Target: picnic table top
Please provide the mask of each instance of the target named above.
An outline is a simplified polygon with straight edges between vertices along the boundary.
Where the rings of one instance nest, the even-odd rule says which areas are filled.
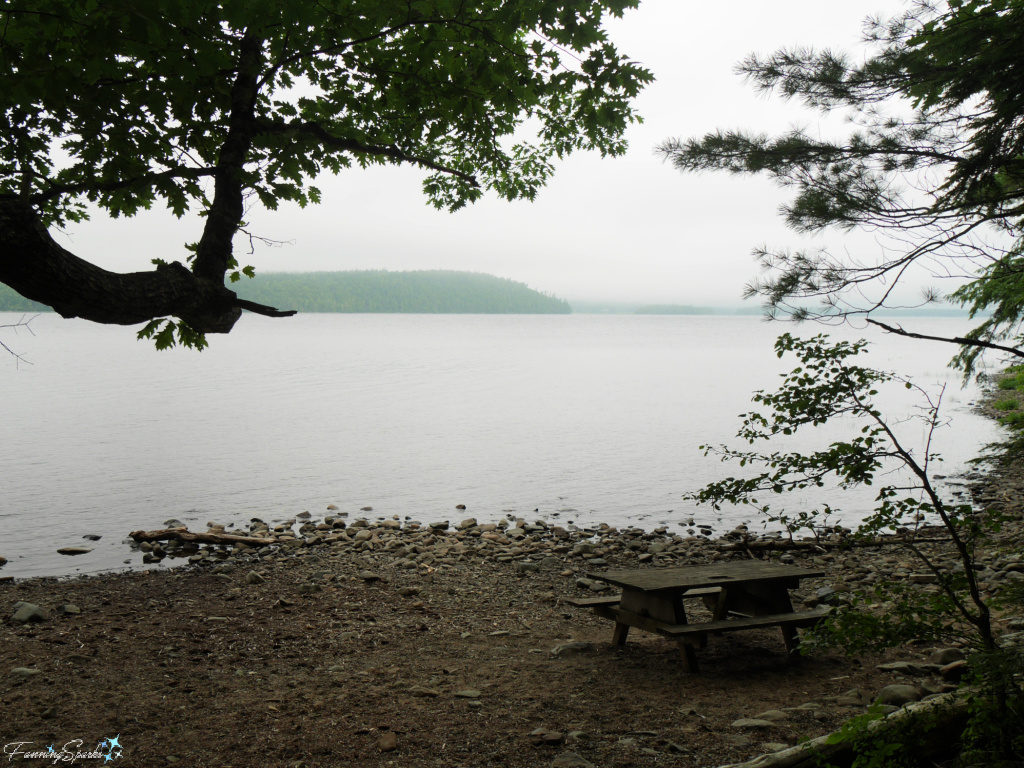
[[[606,582],[623,588],[648,592],[652,591],[689,589],[705,587],[736,585],[745,583],[781,580],[790,580],[822,576],[824,572],[775,563],[752,560],[744,560],[691,566],[595,572],[587,572],[588,577]]]

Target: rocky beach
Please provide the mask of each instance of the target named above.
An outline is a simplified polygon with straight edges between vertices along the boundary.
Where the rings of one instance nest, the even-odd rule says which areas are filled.
[[[900,581],[928,591],[932,579],[896,539],[870,547],[840,548],[841,534],[793,545],[779,539],[767,550],[742,528],[717,538],[656,530],[569,529],[520,518],[482,524],[456,509],[457,522],[425,524],[330,508],[320,518],[305,514],[276,525],[253,520],[248,531],[228,531],[211,520],[206,533],[259,538],[260,544],[204,545],[166,541],[139,544],[145,558],[185,557],[185,567],[70,579],[31,579],[1,583],[0,741],[9,754],[47,748],[69,752],[117,737],[118,765],[445,766],[714,766],[746,760],[827,733],[876,700],[892,707],[951,690],[964,670],[959,649],[912,645],[879,657],[852,658],[819,649],[797,661],[788,657],[777,629],[737,632],[710,638],[697,675],[683,671],[675,645],[658,636],[636,631],[624,648],[611,645],[611,623],[565,602],[607,588],[585,574],[607,568],[660,567],[760,556],[812,567],[827,575],[805,580],[793,595],[795,605],[835,604],[851,590],[882,581]],[[994,470],[968,489],[977,505],[1000,506],[1012,519],[979,558],[983,588],[991,595],[1024,578],[1020,541],[1024,471],[1017,466]],[[953,562],[939,530],[922,529],[917,540],[939,562]],[[1019,612],[998,619],[999,633],[1022,630]]]

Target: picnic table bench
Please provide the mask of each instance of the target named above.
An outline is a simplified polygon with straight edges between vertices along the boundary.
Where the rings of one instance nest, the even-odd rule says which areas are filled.
[[[622,593],[618,596],[572,599],[566,600],[572,605],[591,608],[599,615],[614,621],[613,645],[624,645],[631,627],[657,633],[678,642],[684,667],[689,671],[697,671],[696,647],[705,647],[708,634],[773,626],[779,626],[788,652],[794,652],[798,644],[798,629],[814,626],[826,615],[827,610],[794,611],[788,590],[798,586],[800,579],[821,576],[822,572],[772,563],[749,560],[694,566],[587,573],[588,577],[621,587]],[[712,613],[711,621],[689,622],[684,601],[700,598]]]

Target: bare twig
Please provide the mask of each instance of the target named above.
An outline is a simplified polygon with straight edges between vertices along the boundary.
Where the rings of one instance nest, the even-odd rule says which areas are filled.
[[[23,328],[28,331],[31,335],[35,336],[30,324],[39,314],[26,318],[25,314],[15,323],[0,324],[0,329],[11,328],[16,335],[19,328]],[[16,367],[23,363],[30,365],[33,364],[21,354],[14,351],[7,344],[0,340],[0,347],[15,358]]]

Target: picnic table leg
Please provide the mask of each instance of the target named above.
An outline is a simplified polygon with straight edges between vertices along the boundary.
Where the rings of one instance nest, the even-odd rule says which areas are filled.
[[[727,598],[728,594],[726,588],[721,588],[717,594],[709,595],[705,595],[702,599],[706,607],[712,614],[714,621],[725,619],[727,615]]]
[[[784,625],[781,626],[784,643],[790,658],[795,661],[800,660],[800,655],[798,650],[799,646],[799,637],[797,628],[792,625]]]
[[[687,672],[694,673],[698,672],[698,664],[695,647],[684,639],[677,641],[680,652],[681,659],[683,667]]]
[[[628,624],[617,622],[613,633],[613,638],[612,642],[614,646],[624,646],[626,643],[628,634],[630,628]]]

